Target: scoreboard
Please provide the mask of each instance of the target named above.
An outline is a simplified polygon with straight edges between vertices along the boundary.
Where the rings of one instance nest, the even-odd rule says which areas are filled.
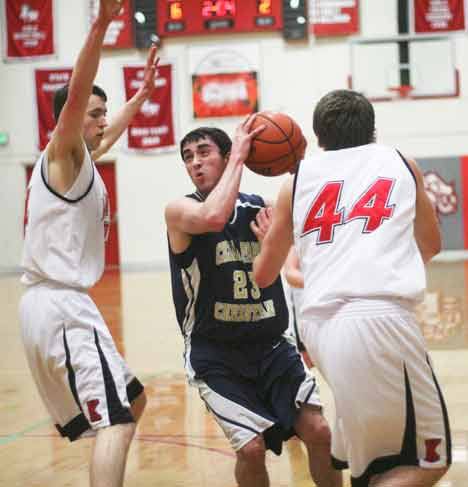
[[[231,33],[281,30],[283,26],[283,9],[282,0],[156,0],[157,22],[157,33],[162,37],[167,37],[185,35],[194,35],[210,33]]]

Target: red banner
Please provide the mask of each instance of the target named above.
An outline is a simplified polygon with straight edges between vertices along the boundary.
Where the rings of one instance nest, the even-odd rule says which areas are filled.
[[[464,30],[465,26],[464,0],[414,0],[415,31],[419,33],[425,33],[442,32]]]
[[[258,110],[258,95],[257,76],[256,72],[242,72],[238,73],[224,73],[192,75],[192,82],[193,105],[195,118],[238,116],[249,114]]]
[[[175,144],[173,104],[172,95],[173,86],[172,65],[167,63],[166,65],[158,65],[158,76],[155,83],[155,89],[151,98],[144,103],[137,114],[134,117],[127,130],[128,148],[142,150],[157,149],[173,147]],[[126,98],[128,100],[135,94],[140,87],[143,81],[144,71],[144,66],[138,67],[123,67]]]
[[[11,60],[49,56],[54,54],[53,13],[53,0],[30,0],[23,2],[16,0],[6,0],[5,6],[6,10],[6,24],[5,28],[6,34],[6,59]]]
[[[35,69],[36,102],[38,127],[38,145],[40,150],[44,149],[49,141],[53,130],[56,125],[53,112],[53,99],[55,92],[70,80],[72,68],[63,68],[61,69]]]
[[[309,2],[309,12],[310,32],[317,36],[324,36],[347,35],[354,34],[359,31],[359,9],[358,0],[313,0]]]
[[[131,0],[122,0],[122,8],[116,18],[110,23],[105,36],[103,46],[107,48],[112,48],[121,49],[134,47],[133,24],[133,14],[131,6]],[[90,0],[90,23],[94,22],[98,12],[99,4],[99,0]]]

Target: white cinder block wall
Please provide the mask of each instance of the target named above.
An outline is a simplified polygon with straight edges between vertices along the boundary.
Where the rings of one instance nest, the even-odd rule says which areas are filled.
[[[193,120],[192,111],[188,48],[192,44],[214,44],[227,47],[245,42],[258,44],[260,53],[260,108],[286,111],[300,123],[309,141],[309,151],[317,150],[312,131],[311,115],[316,101],[329,90],[347,87],[350,50],[346,38],[311,39],[307,42],[285,42],[280,33],[205,36],[164,40],[160,55],[163,61],[168,60],[175,64],[176,122],[179,137],[198,125],[217,125],[231,134],[240,119]],[[9,145],[0,148],[0,271],[16,269],[19,265],[22,245],[25,186],[24,163],[32,163],[37,157],[33,72],[36,67],[72,67],[88,28],[88,2],[71,2],[67,0],[56,0],[55,20],[57,55],[55,59],[14,63],[0,63],[0,130],[7,130],[10,136]],[[156,155],[135,155],[124,151],[122,144],[117,144],[108,157],[116,160],[121,264],[125,267],[167,266],[167,246],[163,213],[164,206],[171,199],[190,191],[191,186],[177,151]],[[402,152],[412,157],[451,156],[468,154],[468,105],[466,96],[468,79],[467,33],[455,34],[457,61],[461,77],[461,97],[454,99],[375,104],[379,141],[397,146]],[[104,52],[96,82],[105,88],[110,98],[108,105],[110,118],[123,100],[122,64],[144,62],[147,53],[136,50]],[[361,36],[395,35],[397,31],[397,0],[360,0]],[[264,178],[245,171],[242,189],[274,199],[283,178]]]

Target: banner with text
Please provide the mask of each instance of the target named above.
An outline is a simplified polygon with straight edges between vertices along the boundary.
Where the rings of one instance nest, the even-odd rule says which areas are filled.
[[[358,0],[314,0],[309,2],[309,14],[310,32],[317,36],[324,36],[347,35],[354,34],[359,31],[359,9]]]
[[[192,79],[192,90],[193,112],[194,118],[224,117],[240,117],[259,110],[259,80],[258,75],[260,67],[260,53],[258,44],[252,43],[238,43],[222,49],[217,46],[205,44],[191,46],[189,52],[189,66]]]
[[[4,31],[5,49],[4,56],[6,60],[24,60],[34,58],[52,56],[54,52],[53,9],[53,0],[28,0],[28,2],[21,2],[17,0],[6,0],[4,4],[6,9],[3,17],[6,21],[3,31]]]
[[[174,148],[175,144],[173,89],[173,64],[158,64],[158,76],[155,82],[155,89],[151,98],[145,102],[134,117],[127,130],[127,148],[138,150],[153,150]],[[129,100],[137,91],[143,82],[144,66],[123,66],[126,99]]]
[[[464,30],[465,28],[465,14],[464,10],[465,0],[414,0],[415,32],[420,33],[446,32]]]
[[[133,26],[131,0],[122,0],[122,7],[119,13],[111,22],[106,32],[103,44],[105,48],[109,48],[122,49],[134,47]],[[99,6],[99,0],[90,0],[90,24],[92,24],[97,17]]]
[[[42,150],[46,147],[56,123],[55,122],[53,110],[53,99],[55,92],[65,84],[69,82],[72,72],[72,68],[58,68],[54,69],[35,69],[35,76],[36,102],[37,118],[38,134],[37,138],[38,142],[38,148]]]
[[[192,75],[192,82],[194,118],[238,116],[243,116],[254,112],[258,110],[257,72],[241,72],[239,73],[225,73]]]

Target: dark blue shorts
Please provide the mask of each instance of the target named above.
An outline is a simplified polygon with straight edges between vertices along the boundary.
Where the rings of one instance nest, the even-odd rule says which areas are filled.
[[[198,387],[202,398],[236,451],[258,435],[263,434],[266,446],[277,454],[281,453],[282,443],[295,434],[294,426],[301,404],[309,404],[321,407],[318,388],[315,379],[305,367],[296,347],[281,336],[278,342],[272,344],[233,346],[196,338],[192,340],[190,354],[187,361],[187,366],[195,376],[194,384]]]

